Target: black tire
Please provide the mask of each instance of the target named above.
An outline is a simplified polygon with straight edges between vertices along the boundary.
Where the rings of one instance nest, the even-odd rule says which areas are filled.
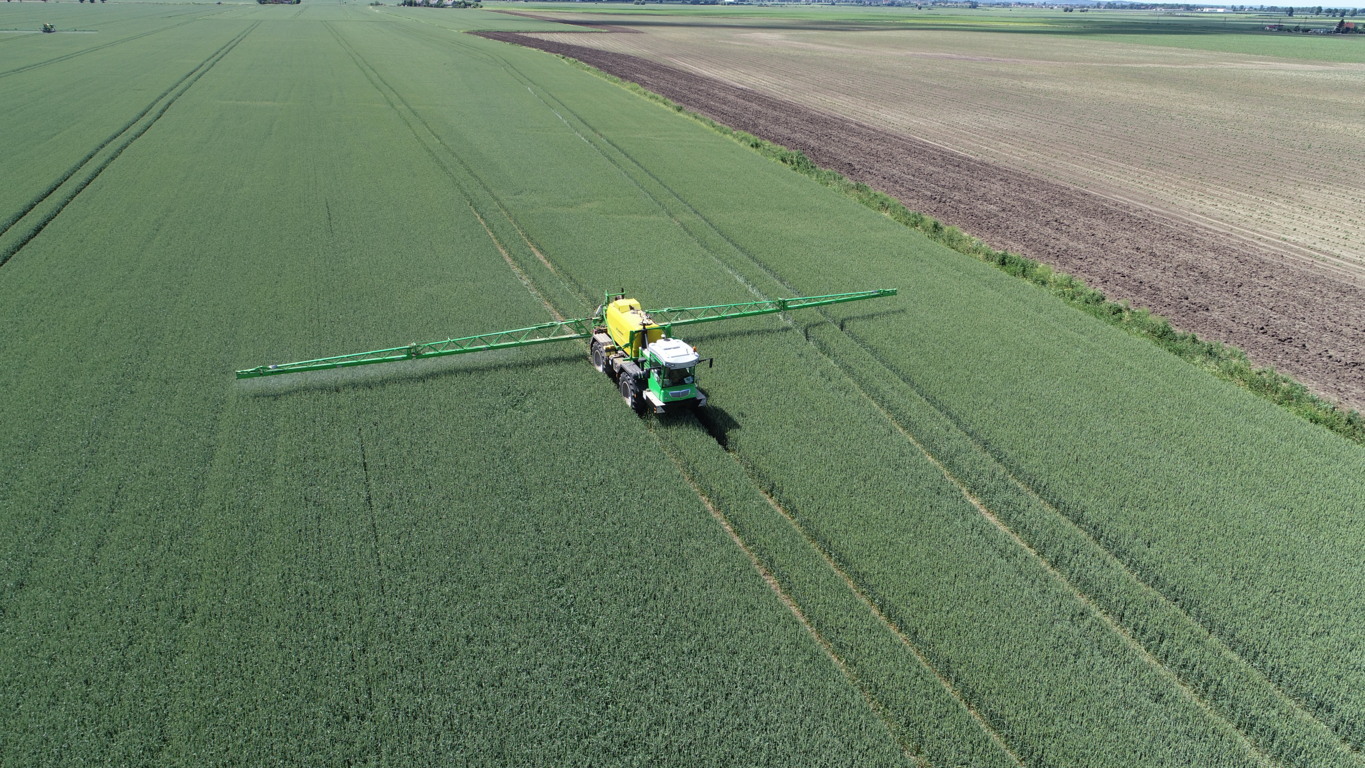
[[[629,407],[640,417],[644,417],[648,411],[648,402],[643,396],[639,383],[634,378],[627,376],[622,376],[620,380],[620,390]]]
[[[590,345],[590,358],[593,366],[600,372],[604,372],[605,360],[605,354],[600,343],[596,341],[592,341]]]

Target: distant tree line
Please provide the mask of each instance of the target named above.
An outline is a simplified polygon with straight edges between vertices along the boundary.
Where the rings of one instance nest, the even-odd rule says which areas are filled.
[[[1354,17],[1358,16],[1359,9],[1325,8],[1321,6],[1311,7],[1272,7],[1263,7],[1264,11],[1272,13],[1281,13],[1291,17],[1296,15],[1303,16],[1309,15],[1345,18],[1349,16]]]

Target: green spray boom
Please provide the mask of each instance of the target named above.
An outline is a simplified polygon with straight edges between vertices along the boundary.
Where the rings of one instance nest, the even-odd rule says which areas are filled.
[[[287,363],[260,366],[236,371],[238,379],[393,362],[526,346],[569,340],[591,338],[603,319],[596,315],[592,317],[558,321],[517,329],[330,357]],[[667,334],[670,327],[784,312],[791,310],[897,295],[896,288],[867,291],[706,306],[648,310],[646,314]]]

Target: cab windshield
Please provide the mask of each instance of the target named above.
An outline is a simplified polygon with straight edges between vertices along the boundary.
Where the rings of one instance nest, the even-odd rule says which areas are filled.
[[[680,368],[676,369],[666,368],[663,371],[663,383],[667,386],[672,386],[690,383],[694,371],[690,368]]]

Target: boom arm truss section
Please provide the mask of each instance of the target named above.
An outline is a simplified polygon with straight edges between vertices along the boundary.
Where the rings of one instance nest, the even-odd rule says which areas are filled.
[[[595,323],[591,317],[542,324],[525,328],[384,349],[282,364],[259,366],[255,368],[236,371],[236,378],[241,379],[297,372],[330,369],[477,352],[569,340],[590,338]]]
[[[775,313],[804,308],[896,295],[897,289],[879,289],[869,291],[760,301],[725,305],[647,310],[648,316],[658,325],[669,327]]]

